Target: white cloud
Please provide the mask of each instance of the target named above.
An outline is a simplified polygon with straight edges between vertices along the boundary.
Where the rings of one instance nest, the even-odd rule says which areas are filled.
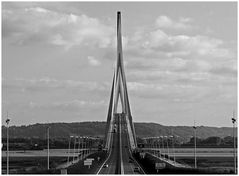
[[[181,83],[186,85],[190,84],[197,85],[213,86],[212,87],[221,85],[236,86],[237,75],[237,71],[230,69],[221,67],[219,68],[212,68],[208,70],[206,68],[204,72],[201,68],[201,70],[194,70],[192,67],[190,71],[186,70],[179,71],[163,70],[139,70],[133,70],[129,72],[128,73],[128,80],[134,80],[140,82],[157,82],[164,83],[169,85],[177,83]]]
[[[161,83],[146,83],[132,82],[128,82],[128,86],[130,95],[135,97],[146,98],[155,99],[161,101],[175,101],[175,99],[186,102],[193,102],[197,101],[210,94],[213,89],[213,87],[209,87],[205,85],[198,85],[188,84],[186,85],[182,83],[174,82],[171,84],[165,83],[159,82]]]
[[[191,74],[171,72],[167,71],[139,71],[134,74],[140,78],[140,80],[132,81],[128,81],[127,84],[130,95],[134,97],[153,98],[162,98],[170,100],[174,99],[175,97],[187,99],[191,100],[200,95],[196,94],[204,95],[209,93],[214,87],[209,86],[215,83],[211,81],[212,77],[207,73],[191,73]],[[67,92],[72,91],[72,88],[90,93],[104,92],[108,95],[110,88],[111,82],[81,82],[70,80],[59,80],[47,78],[41,78],[43,79],[33,80],[20,79],[14,84],[19,92],[21,87],[25,88],[25,95],[30,94],[31,99],[37,95],[36,89],[40,95],[51,92],[48,90],[51,90],[59,96],[62,97],[62,90],[67,89]],[[95,107],[104,106],[108,104],[108,98],[104,98],[99,100],[94,99],[90,100],[82,99],[76,99],[68,101],[62,101],[56,102],[49,104],[49,102],[43,103],[38,102],[37,103],[38,99],[30,100],[29,107],[32,108],[42,108],[46,107],[59,108],[61,107],[67,109],[71,108],[90,107]],[[4,91],[6,87],[11,92],[11,88],[4,82],[3,81]],[[154,77],[155,81],[160,79],[160,82],[149,81]],[[186,85],[182,80],[187,80],[189,81]],[[204,84],[195,84],[195,83],[204,81]],[[132,73],[129,73],[128,76],[132,76]],[[32,92],[33,88],[35,90],[33,95]],[[146,78],[147,82],[143,82]],[[74,96],[78,96],[75,93]],[[47,100],[47,97],[43,98]],[[224,86],[228,87],[227,85]]]
[[[92,101],[80,100],[76,99],[74,100],[73,100],[65,102],[56,102],[51,105],[52,106],[60,108],[73,108],[71,107],[76,108],[87,107],[91,107],[91,108],[93,107],[106,106],[107,104],[108,103],[103,100],[99,101]]]
[[[143,29],[138,30],[129,40],[128,49],[125,51],[128,55],[128,62],[127,67],[132,70],[129,71],[130,79],[156,80],[164,77],[168,78],[169,74],[177,79],[189,80],[187,75],[195,76],[195,74],[200,75],[200,73],[204,73],[205,78],[201,77],[192,77],[191,81],[208,80],[208,75],[214,74],[216,77],[211,76],[220,84],[220,81],[225,82],[225,80],[222,81],[220,77],[227,77],[232,76],[233,81],[235,78],[237,68],[235,68],[236,62],[236,52],[231,48],[227,47],[227,43],[221,39],[202,35],[185,35],[174,34],[176,35],[169,34],[160,29],[148,28],[147,30]],[[172,25],[172,20],[163,16],[160,20],[164,21],[164,25]],[[180,18],[179,22],[190,22],[191,18]]]
[[[184,23],[192,22],[193,21],[192,18],[186,17],[180,17],[179,20],[179,22]]]
[[[127,83],[129,91],[137,91],[135,92],[139,91],[143,91],[145,92],[152,91],[158,91],[162,90],[162,86],[157,84],[148,84],[137,82],[128,82],[128,85]]]
[[[164,52],[168,54],[174,55],[174,56],[182,54],[185,55],[195,54],[200,55],[206,55],[219,57],[223,57],[230,53],[224,48],[219,48],[223,44],[222,40],[198,35],[194,36],[180,35],[169,35],[167,34],[163,31],[158,29],[154,31],[150,32],[149,36],[144,36],[146,37],[142,39],[143,47],[144,49],[149,50],[152,52]]]
[[[24,91],[44,92],[48,93],[50,89],[51,90],[53,91],[60,90],[70,90],[75,89],[83,91],[98,91],[102,92],[111,90],[110,89],[110,85],[108,82],[104,82],[86,81],[66,80],[58,80],[53,78],[43,77],[45,78],[36,79],[32,79],[18,78],[14,80],[7,80],[3,81],[3,86],[6,86],[7,89],[14,89],[18,91],[24,89]]]
[[[35,108],[39,106],[34,102],[30,101],[29,104],[30,108]]]
[[[168,17],[164,15],[161,16],[160,16],[156,19],[156,23],[155,21],[157,27],[162,28],[167,28],[181,30],[187,30],[192,28],[193,27],[189,24],[187,24],[193,20],[189,18],[185,18],[181,17],[178,21],[175,21]]]
[[[3,11],[3,17],[2,21],[3,25],[3,38],[7,38],[10,43],[19,44],[35,44],[46,43],[55,45],[62,46],[69,48],[76,45],[83,45],[87,46],[94,47],[94,46],[103,48],[107,47],[111,44],[114,32],[113,27],[106,25],[102,23],[96,18],[89,17],[83,14],[81,15],[69,14],[53,11],[40,7],[22,8],[24,7],[9,8],[5,7]]]
[[[46,9],[39,7],[33,7],[31,8],[25,8],[25,11],[28,12],[32,11],[35,12],[33,11],[37,12],[42,13],[46,13],[50,12]]]
[[[127,47],[126,52],[135,57],[156,58],[154,57],[163,58],[172,58],[179,57],[179,58],[192,60],[193,59],[206,59],[210,60],[218,58],[223,60],[223,58],[228,60],[235,59],[236,53],[232,48],[226,47],[227,43],[220,39],[207,36],[203,35],[187,35],[185,34],[181,35],[179,34],[175,35],[169,34],[161,29],[157,29],[151,28],[146,30],[138,30],[129,38]]]
[[[93,57],[94,56],[88,56],[87,59],[88,59],[88,63],[92,66],[97,66],[101,65],[101,62]]]
[[[66,101],[54,102],[48,103],[50,102],[42,103],[37,103],[30,101],[29,106],[32,109],[46,109],[62,111],[78,111],[86,108],[88,109],[92,109],[101,108],[107,105],[109,103],[104,100],[96,101],[89,100],[85,100],[73,99],[75,100]]]

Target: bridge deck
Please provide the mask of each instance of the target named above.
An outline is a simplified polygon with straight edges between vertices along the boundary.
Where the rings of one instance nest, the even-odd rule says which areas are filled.
[[[127,132],[126,123],[123,122],[123,121],[120,123],[117,122],[119,122],[117,119],[114,123],[118,123],[118,129],[114,134],[113,132],[113,141],[111,151],[108,158],[105,163],[106,165],[107,163],[108,167],[102,167],[100,171],[99,170],[99,174],[115,174],[117,173],[117,169],[119,169],[120,165],[118,162],[120,162],[119,156],[120,154],[119,152],[121,147],[122,156],[123,172],[125,174],[141,174],[138,172],[134,172],[134,168],[139,166],[133,161],[135,160],[129,159],[133,157],[132,156],[129,150],[130,150],[130,147],[127,135],[128,135]],[[120,143],[120,139],[121,141],[121,145],[119,145]],[[119,137],[120,135],[121,139]]]

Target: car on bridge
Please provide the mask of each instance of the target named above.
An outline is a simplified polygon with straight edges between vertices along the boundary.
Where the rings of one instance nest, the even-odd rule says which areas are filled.
[[[104,164],[103,167],[104,168],[108,168],[108,164]]]
[[[134,172],[140,172],[140,168],[139,167],[135,167],[134,170]]]

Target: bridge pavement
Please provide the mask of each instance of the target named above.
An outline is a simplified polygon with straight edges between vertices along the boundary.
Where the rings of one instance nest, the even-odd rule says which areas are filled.
[[[116,174],[117,172],[118,167],[120,166],[118,162],[120,162],[119,159],[119,155],[120,155],[119,151],[123,152],[122,153],[122,156],[123,174],[142,174],[138,172],[134,172],[134,168],[137,167],[139,167],[137,163],[136,164],[134,160],[132,160],[132,156],[129,150],[130,146],[128,141],[127,132],[126,123],[120,120],[121,123],[120,124],[118,120],[116,120],[118,129],[116,133],[113,133],[113,141],[111,151],[108,158],[105,163],[106,164],[108,164],[108,167],[102,167],[99,172],[99,174]],[[129,161],[130,159],[131,157],[131,162]],[[121,144],[121,145],[118,144],[122,143]],[[121,139],[121,143],[120,141]],[[121,147],[121,151],[120,149]]]
[[[117,164],[118,148],[118,144],[119,142],[117,137],[118,135],[119,134],[115,133],[113,135],[112,147],[108,158],[105,163],[106,164],[108,164],[108,168],[102,167],[99,173],[100,174],[115,174]]]

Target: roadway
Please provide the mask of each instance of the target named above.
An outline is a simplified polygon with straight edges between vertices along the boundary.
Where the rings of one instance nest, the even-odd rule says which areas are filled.
[[[129,150],[129,146],[128,142],[126,126],[123,126],[122,135],[121,134],[122,140],[122,156],[124,171],[125,174],[139,174],[138,172],[134,172],[134,168],[139,166],[132,160],[132,156]]]
[[[115,133],[113,135],[113,140],[112,147],[110,152],[109,157],[106,162],[105,164],[108,164],[108,167],[106,168],[102,167],[101,172],[100,170],[99,174],[116,174],[117,161],[118,153],[118,144],[119,142],[117,137],[118,135],[119,134]]]
[[[127,133],[126,123],[122,120],[121,116],[118,116],[115,120],[115,124],[117,124],[117,130],[113,135],[112,147],[108,158],[105,163],[106,165],[107,163],[108,167],[101,167],[98,173],[101,174],[141,174],[138,172],[134,172],[134,167],[139,167],[132,158],[132,156],[129,149],[130,149],[128,140]],[[121,172],[119,172],[119,167],[121,170]]]

